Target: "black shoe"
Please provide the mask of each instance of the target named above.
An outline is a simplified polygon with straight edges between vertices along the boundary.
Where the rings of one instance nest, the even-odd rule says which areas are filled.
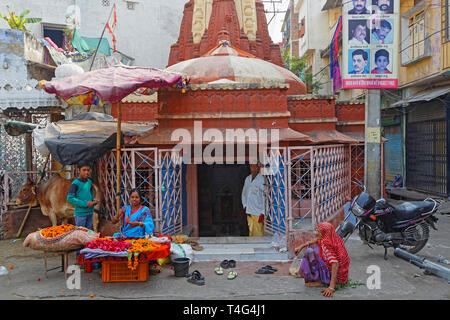
[[[279,270],[269,265],[267,265],[263,267],[262,268],[270,270],[274,272],[278,271]]]
[[[227,260],[223,260],[220,264],[220,265],[223,269],[227,269],[230,268],[229,263],[229,261]]]
[[[200,286],[205,284],[205,280],[204,278],[198,270],[195,270],[190,276],[187,281],[189,282]]]
[[[236,261],[234,260],[229,260],[228,263],[229,268],[235,268],[236,266]]]

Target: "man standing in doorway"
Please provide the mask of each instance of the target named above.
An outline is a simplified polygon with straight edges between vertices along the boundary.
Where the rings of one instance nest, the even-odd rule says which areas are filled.
[[[246,213],[249,230],[249,236],[264,236],[264,211],[265,207],[264,186],[264,179],[260,172],[260,164],[250,164],[250,168],[251,174],[246,178],[242,193],[242,204]]]

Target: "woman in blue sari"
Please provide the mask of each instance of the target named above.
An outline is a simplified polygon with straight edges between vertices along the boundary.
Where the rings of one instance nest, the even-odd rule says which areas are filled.
[[[134,237],[138,238],[142,238],[148,235],[152,235],[154,230],[154,225],[149,208],[141,205],[142,199],[137,189],[132,189],[130,195],[130,205],[123,207],[121,211],[112,219],[112,223],[117,224],[122,218],[123,224],[122,232],[113,234],[113,237],[120,238]]]

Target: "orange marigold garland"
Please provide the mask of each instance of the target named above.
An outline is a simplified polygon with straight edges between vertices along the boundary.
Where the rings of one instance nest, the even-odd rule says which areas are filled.
[[[66,225],[62,225],[50,227],[43,229],[40,231],[42,236],[46,238],[53,238],[66,233],[72,230],[77,229],[77,227],[69,224],[64,224]]]
[[[135,240],[124,240],[127,242],[131,243],[132,245],[128,250],[128,255],[127,253],[128,261],[128,266],[131,270],[135,270],[137,268],[139,261],[138,263],[138,258],[139,254],[146,252],[150,252],[155,249],[161,248],[161,244],[153,242],[147,239],[137,239]]]

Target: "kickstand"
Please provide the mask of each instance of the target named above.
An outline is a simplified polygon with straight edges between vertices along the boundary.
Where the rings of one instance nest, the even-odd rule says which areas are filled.
[[[383,248],[385,249],[384,258],[384,260],[388,260],[387,253],[388,255],[388,251],[387,247]]]

